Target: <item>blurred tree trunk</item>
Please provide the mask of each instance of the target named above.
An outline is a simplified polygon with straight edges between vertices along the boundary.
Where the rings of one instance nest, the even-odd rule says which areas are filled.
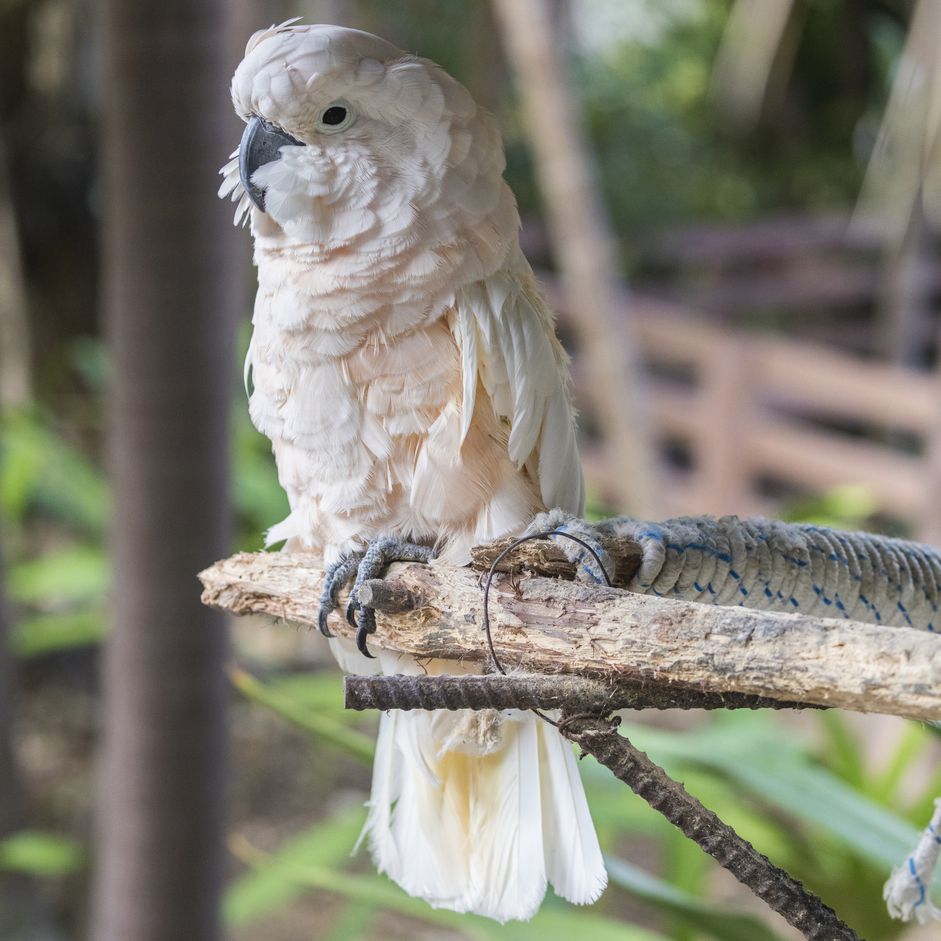
[[[547,214],[547,221],[572,320],[580,345],[590,403],[605,440],[605,452],[620,509],[641,517],[655,516],[654,470],[655,454],[652,444],[637,346],[630,324],[616,318],[612,299],[618,277],[611,234],[592,175],[590,162],[552,26],[553,6],[546,0],[493,0],[493,7],[510,60],[517,73],[528,131]]]
[[[104,5],[106,123],[102,146],[105,169],[105,304],[113,361],[109,454],[115,489],[113,630],[105,657],[103,739],[97,799],[98,863],[94,887],[92,937],[99,941],[212,941],[220,937],[218,906],[223,874],[226,740],[223,619],[201,606],[196,572],[228,549],[228,400],[234,381],[233,332],[242,287],[229,210],[216,200],[217,168],[231,151],[237,132],[228,99],[232,5],[222,0],[108,0]]]

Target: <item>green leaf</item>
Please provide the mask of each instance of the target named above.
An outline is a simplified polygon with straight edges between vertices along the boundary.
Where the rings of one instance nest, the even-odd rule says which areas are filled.
[[[231,681],[246,697],[270,709],[300,728],[358,758],[366,763],[371,763],[375,749],[374,740],[349,725],[330,716],[308,708],[276,689],[267,686],[245,671],[234,666],[230,671]]]
[[[345,811],[317,824],[299,836],[289,841],[275,853],[260,862],[255,862],[252,870],[236,879],[227,890],[223,904],[223,915],[231,927],[241,927],[288,903],[304,890],[304,884],[293,877],[297,867],[315,865],[332,868],[341,868],[350,857],[365,820],[365,812],[361,807]]]
[[[864,529],[867,520],[871,519],[878,510],[878,503],[869,487],[852,484],[834,487],[820,494],[807,497],[781,509],[779,513],[780,517],[787,521],[812,523],[837,529]]]
[[[930,745],[931,735],[923,725],[915,722],[905,722],[904,730],[895,748],[881,772],[874,772],[867,789],[882,804],[890,806],[897,800],[901,801],[901,797],[898,793],[907,772],[921,757]],[[938,791],[932,791],[929,795],[932,799],[937,796]]]
[[[266,683],[267,689],[273,694],[292,700],[298,707],[320,713],[329,713],[349,719],[350,715],[345,708],[343,697],[343,673],[338,669],[330,668],[313,672],[301,672],[275,678]]]
[[[347,903],[338,918],[323,937],[321,941],[360,941],[363,937],[371,937],[373,924],[377,913],[377,907],[368,903]]]
[[[51,423],[42,416],[27,412],[4,416],[0,426],[3,448],[0,452],[0,511],[14,521],[21,521],[31,507],[44,509],[53,516],[78,527],[91,535],[100,536],[104,533],[110,501],[108,487],[104,474],[78,449],[56,433]]]
[[[269,440],[253,428],[246,408],[236,409],[233,416],[234,432],[231,439],[233,443],[233,501],[244,531],[241,540],[245,549],[256,549],[260,547],[260,536],[263,531],[286,516],[289,510],[286,494],[281,487]]]
[[[795,819],[803,821],[836,838],[874,866],[888,868],[898,864],[918,839],[919,831],[906,820],[879,805],[826,770],[813,766],[798,745],[783,738],[780,729],[761,716],[719,717],[714,725],[692,735],[679,735],[639,726],[623,726],[629,738],[659,763],[676,764],[691,763],[712,769],[764,801],[786,811]],[[719,747],[716,733],[736,727],[741,734]]]
[[[838,839],[873,865],[887,870],[899,863],[916,843],[920,832],[907,821],[882,807],[826,771],[806,765],[786,765],[769,763],[763,766],[741,767],[735,776],[736,780],[763,799],[789,812],[793,817],[811,824]]]
[[[77,871],[84,865],[84,853],[78,844],[64,837],[47,832],[23,830],[13,834],[0,842],[0,869],[10,871],[45,877],[64,875]]]
[[[865,766],[865,758],[856,738],[853,734],[844,715],[834,709],[820,713],[817,719],[826,736],[826,763],[837,775],[857,789],[865,791],[868,775]]]
[[[697,936],[704,934],[722,941],[781,941],[780,937],[757,917],[733,911],[725,907],[701,900],[621,859],[606,857],[610,884],[624,890],[662,911],[667,912],[695,930]]]
[[[15,655],[22,658],[38,657],[64,650],[99,644],[107,634],[108,622],[104,611],[95,607],[86,610],[20,618],[12,627],[8,640],[10,648]]]
[[[14,601],[35,607],[47,608],[97,600],[106,592],[110,579],[110,566],[106,555],[100,547],[84,545],[73,545],[48,552],[37,558],[17,563],[8,569],[8,593]]]
[[[315,863],[290,863],[279,867],[281,874],[298,885],[328,891],[359,903],[395,912],[427,923],[439,925],[464,934],[478,941],[528,941],[537,936],[542,941],[570,941],[574,938],[589,938],[593,941],[663,941],[662,936],[593,913],[549,900],[531,921],[524,923],[515,922],[502,925],[481,917],[432,908],[424,901],[410,897],[390,881],[377,875],[362,875],[341,871],[319,860]]]
[[[564,905],[545,904],[538,914],[529,922],[511,922],[501,926],[491,921],[473,916],[456,916],[462,919],[474,918],[475,922],[479,922],[477,929],[482,936],[498,941],[531,941],[535,938],[545,941],[570,941],[581,938],[597,941],[656,941],[664,936],[627,923],[618,921],[595,913],[591,910]]]

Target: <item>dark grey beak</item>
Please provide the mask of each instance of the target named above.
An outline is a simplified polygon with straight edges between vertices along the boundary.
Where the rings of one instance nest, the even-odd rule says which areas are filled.
[[[263,212],[265,211],[264,191],[252,183],[251,177],[258,168],[279,158],[281,148],[285,146],[303,146],[301,142],[277,127],[254,115],[249,121],[242,136],[239,149],[239,172],[242,185],[254,205]]]

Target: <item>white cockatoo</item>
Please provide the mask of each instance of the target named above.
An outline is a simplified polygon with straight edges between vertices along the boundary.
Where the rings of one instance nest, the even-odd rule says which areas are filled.
[[[356,575],[353,589],[397,558],[467,563],[471,546],[523,530],[536,513],[553,507],[581,514],[584,495],[564,353],[518,240],[519,218],[513,196],[502,176],[505,160],[496,122],[441,68],[365,32],[332,26],[287,24],[255,33],[231,83],[235,108],[247,126],[219,193],[238,202],[237,223],[250,214],[259,284],[246,369],[254,379],[249,408],[256,427],[269,437],[292,512],[269,531],[269,539],[322,554],[328,572],[320,627],[346,581]],[[505,920],[531,918],[550,884],[572,903],[592,903],[606,886],[605,870],[571,747],[554,728],[526,712],[416,712],[387,712],[381,719],[366,832],[375,863],[408,892],[436,906]],[[356,650],[350,641],[330,640],[340,665],[349,672],[457,672],[454,662],[421,663],[382,651],[371,660],[365,637],[375,627],[371,612],[353,603],[347,614],[359,627]]]

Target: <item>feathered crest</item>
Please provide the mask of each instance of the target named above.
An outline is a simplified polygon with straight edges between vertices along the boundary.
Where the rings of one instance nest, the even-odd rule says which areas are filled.
[[[289,31],[293,28],[305,29],[307,26],[294,27],[304,17],[300,16],[296,16],[276,25],[274,24],[267,28],[256,31],[249,39],[246,45],[245,53],[246,57],[261,41],[270,36],[281,32],[285,32]]]

